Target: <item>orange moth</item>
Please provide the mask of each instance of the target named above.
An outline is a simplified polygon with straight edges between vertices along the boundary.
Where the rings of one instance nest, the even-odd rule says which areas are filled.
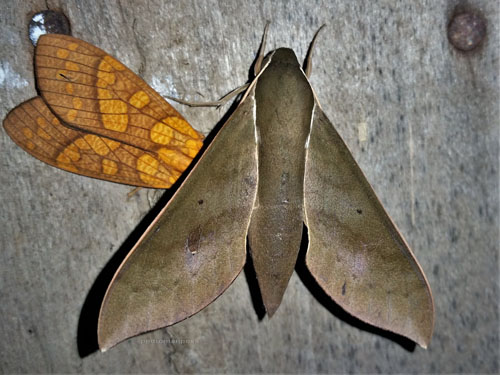
[[[138,186],[157,188],[169,188],[188,166],[203,144],[203,136],[193,129],[180,114],[146,83],[121,63],[95,46],[67,35],[49,34],[40,36],[35,51],[35,69],[37,86],[41,95],[23,103],[11,111],[4,121],[4,129],[18,145],[37,158],[51,165],[72,172],[105,180]]]

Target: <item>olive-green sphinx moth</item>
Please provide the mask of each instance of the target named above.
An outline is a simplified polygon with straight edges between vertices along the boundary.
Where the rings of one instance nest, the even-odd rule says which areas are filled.
[[[391,220],[343,141],[324,113],[293,51],[282,47],[269,54],[265,61],[257,60],[255,78],[248,87],[237,108],[220,130],[178,190],[126,257],[109,286],[101,308],[98,326],[99,347],[104,350],[131,336],[174,324],[198,312],[223,293],[241,271],[246,261],[247,237],[260,290],[267,313],[271,317],[279,306],[297,260],[304,224],[308,230],[307,267],[323,290],[346,311],[365,322],[410,338],[424,348],[428,345],[433,331],[434,317],[433,298],[425,276],[407,244]]]

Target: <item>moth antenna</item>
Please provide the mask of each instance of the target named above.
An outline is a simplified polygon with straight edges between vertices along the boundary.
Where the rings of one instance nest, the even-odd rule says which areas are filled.
[[[243,92],[250,86],[249,82],[233,90],[226,94],[218,100],[214,101],[201,102],[189,101],[182,99],[170,96],[163,96],[166,98],[181,104],[186,105],[192,107],[215,107],[219,108],[221,106],[226,104],[229,100]]]
[[[265,46],[267,41],[267,37],[268,29],[271,21],[267,21],[266,24],[263,35],[261,43],[258,54],[258,57],[254,66],[254,76],[257,76],[261,69],[261,67],[264,57],[265,50]]]
[[[326,25],[327,24],[323,24],[316,32],[311,42],[306,56],[305,65],[305,73],[307,77],[308,78],[309,78],[311,73],[312,67],[312,59],[313,51],[315,44],[317,38],[320,32]]]

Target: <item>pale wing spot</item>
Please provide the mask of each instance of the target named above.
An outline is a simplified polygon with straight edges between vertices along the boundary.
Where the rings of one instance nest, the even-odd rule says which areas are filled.
[[[76,119],[78,112],[77,110],[73,109],[72,109],[67,112],[67,117],[70,122],[74,121]]]
[[[78,48],[78,44],[76,43],[70,43],[67,47],[69,50],[74,51]]]
[[[188,157],[192,159],[193,158],[197,155],[195,154],[198,153],[194,150],[186,147],[181,147],[180,150],[183,154],[188,156]]]
[[[72,100],[73,104],[73,108],[77,109],[81,109],[83,106],[82,100],[80,98],[76,97],[75,96]]]
[[[98,88],[97,91],[98,95],[98,99],[110,99],[113,97],[111,91],[107,89],[102,88]]]
[[[56,159],[58,163],[71,163],[71,161],[64,153],[60,153]]]
[[[105,128],[111,130],[121,132],[125,132],[127,128],[128,122],[128,115],[124,114],[119,115],[111,114],[102,114],[102,121]]]
[[[40,117],[39,116],[36,120],[37,124],[42,128],[45,129],[48,125],[48,124],[44,118]]]
[[[25,137],[29,139],[31,139],[33,137],[33,133],[32,130],[26,127],[22,129],[22,132]]]
[[[111,72],[113,69],[111,65],[103,59],[100,63],[98,67],[99,70],[105,72]]]
[[[56,126],[60,125],[60,122],[55,116],[52,120],[52,124]]]
[[[171,174],[167,168],[160,164],[158,167],[158,171],[155,175],[155,178],[159,179],[163,181],[168,181]]]
[[[100,112],[103,113],[120,114],[127,113],[128,108],[126,103],[120,100],[115,100],[111,99],[113,100],[99,100]]]
[[[61,59],[64,59],[68,57],[69,55],[69,51],[65,49],[58,49],[56,53],[57,57]]]
[[[90,146],[98,155],[102,156],[106,156],[110,151],[105,142],[99,137],[91,134],[88,134],[84,136],[84,138],[88,143]]]
[[[143,172],[149,175],[153,175],[153,176],[158,172],[159,162],[159,161],[150,155],[149,154],[145,154],[138,158],[136,167],[139,172]]]
[[[106,55],[103,60],[103,62],[107,62],[110,65],[115,69],[121,71],[121,70],[125,70],[125,66],[112,57],[108,55]]]
[[[34,150],[35,146],[35,144],[31,141],[28,140],[26,143],[26,147],[30,150]]]
[[[188,167],[192,160],[192,159],[174,150],[169,149],[165,148],[161,148],[158,150],[158,154],[162,161],[163,161],[168,165],[180,171],[184,170]]]
[[[129,103],[133,106],[139,109],[140,109],[146,106],[150,103],[150,99],[148,95],[143,91],[141,90],[132,95],[129,100]]]
[[[96,83],[96,87],[97,85],[98,89],[100,88],[104,88],[108,86],[108,82],[100,78],[99,77]]]
[[[193,138],[196,139],[200,139],[201,137],[186,121],[176,116],[172,116],[164,119],[162,121],[173,128],[179,131],[180,133],[188,135]]]
[[[79,66],[75,63],[70,61],[66,61],[65,63],[65,67],[67,70],[74,71],[80,71],[80,70]]]
[[[158,173],[156,175],[157,177],[164,176],[161,178],[166,178],[171,175],[170,171],[162,164],[160,164],[158,168]]]
[[[106,85],[111,85],[115,83],[116,79],[116,77],[114,73],[107,72],[103,71],[98,71],[97,75],[98,81],[101,85],[105,85],[103,86],[99,86],[98,84],[98,87],[106,87]]]
[[[157,122],[150,131],[150,137],[152,141],[156,143],[165,145],[170,143],[174,134],[174,133],[173,129],[163,123],[159,122]]]
[[[181,176],[182,172],[176,170],[172,170],[170,174],[171,174],[172,177],[169,177],[169,179],[171,178],[175,179],[171,182],[173,183],[174,182]]]
[[[185,143],[184,141],[180,141],[175,139],[173,139],[170,143],[169,145],[179,147],[185,148]],[[179,133],[174,133],[177,134]]]
[[[84,150],[90,150],[91,148],[87,141],[83,138],[79,138],[75,140],[74,143],[79,149]]]
[[[162,181],[162,185],[165,185],[165,181],[169,181],[170,184],[170,174],[159,173],[154,177]]]
[[[38,128],[37,131],[37,135],[42,138],[46,140],[50,140],[51,138],[51,137],[46,131],[41,128]]]
[[[111,150],[112,151],[114,151],[121,146],[120,142],[104,138],[103,139],[103,140],[106,144]]]
[[[65,89],[68,94],[72,95],[74,91],[74,87],[72,83],[66,83]]]
[[[63,150],[63,154],[68,157],[71,161],[75,162],[79,160],[81,156],[78,147],[73,143],[69,145]]]
[[[77,168],[73,165],[70,159],[64,153],[60,153],[56,159],[57,163],[59,167],[73,172],[77,172]]]
[[[167,181],[173,176],[175,177],[174,181],[181,176],[182,171],[178,171],[174,169],[170,168],[166,168],[164,164],[160,164],[159,169],[158,167],[159,172],[156,175],[156,177],[160,178],[163,180]]]
[[[113,175],[115,175],[118,171],[118,166],[116,162],[108,159],[103,159],[102,162],[102,170],[104,174]]]
[[[186,146],[189,150],[188,151],[188,155],[193,158],[195,156],[196,156],[199,151],[203,145],[203,142],[198,140],[187,140],[186,142]]]
[[[67,169],[65,170],[71,171],[77,173],[78,171],[78,169],[72,164],[65,164],[67,165],[62,165],[62,168]]]
[[[166,182],[151,176],[143,173],[139,173],[139,177],[143,182],[151,187],[165,188],[169,188],[171,186],[171,182],[170,184],[166,184]]]

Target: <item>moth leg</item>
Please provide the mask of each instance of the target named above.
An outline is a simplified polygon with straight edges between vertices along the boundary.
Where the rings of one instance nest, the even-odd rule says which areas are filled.
[[[189,101],[169,96],[165,96],[165,98],[172,100],[181,104],[186,105],[192,107],[219,107],[227,103],[229,100],[243,92],[251,85],[247,83],[231,91],[216,101],[200,102]]]
[[[134,188],[129,192],[127,194],[127,199],[130,199],[131,198],[139,192],[139,191],[143,188],[139,186]]]
[[[262,63],[264,58],[265,47],[267,39],[268,28],[269,28],[270,23],[271,22],[267,21],[264,31],[256,62],[254,66],[254,76],[257,76],[261,70]]]
[[[304,65],[305,65],[305,73],[307,77],[308,78],[309,78],[311,73],[312,67],[312,55],[316,40],[320,32],[326,25],[327,24],[323,24],[316,32],[310,44]]]

